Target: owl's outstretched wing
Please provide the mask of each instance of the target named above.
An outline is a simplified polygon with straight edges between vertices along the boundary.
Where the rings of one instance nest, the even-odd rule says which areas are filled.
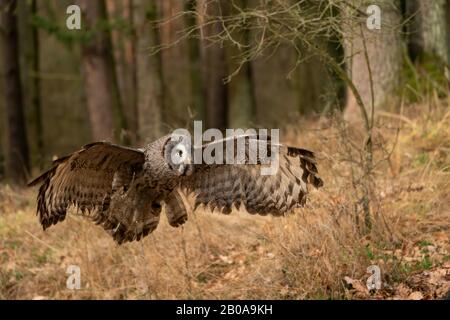
[[[263,215],[270,214],[278,216],[304,204],[308,190],[307,186],[310,184],[317,188],[322,186],[323,182],[319,176],[313,152],[303,149],[278,145],[277,155],[273,158],[278,164],[278,169],[272,174],[263,175],[261,169],[270,165],[263,163],[261,158],[256,156],[256,161],[251,162],[251,150],[257,146],[267,149],[266,154],[270,155],[272,143],[269,136],[248,135],[233,137],[236,155],[237,140],[242,138],[245,145],[244,163],[238,164],[205,164],[195,165],[194,173],[184,179],[181,183],[181,188],[196,196],[195,207],[203,205],[212,209],[218,208],[222,213],[227,214],[231,212],[233,205],[239,208],[242,204],[250,214],[258,214]],[[202,150],[219,145],[223,147],[222,154],[226,154],[226,144],[221,141],[217,141],[202,146]]]
[[[153,230],[159,219],[159,212],[152,211],[151,204],[147,204],[140,194],[145,191],[135,187],[142,174],[142,170],[145,159],[145,155],[141,150],[124,147],[104,142],[97,142],[86,145],[80,150],[54,161],[50,169],[29,183],[29,186],[40,185],[37,201],[37,214],[44,229],[65,219],[67,210],[70,206],[74,206],[83,214],[89,216],[111,234],[118,243],[138,239]],[[111,208],[115,198],[122,197],[115,207]]]

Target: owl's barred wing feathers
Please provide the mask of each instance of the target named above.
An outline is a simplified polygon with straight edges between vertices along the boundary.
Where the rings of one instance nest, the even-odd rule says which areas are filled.
[[[222,213],[227,214],[231,212],[233,205],[239,208],[242,204],[250,214],[271,215],[282,215],[294,208],[302,205],[306,202],[307,184],[311,184],[317,188],[322,186],[323,182],[318,175],[314,154],[310,151],[303,149],[278,145],[278,169],[274,175],[261,175],[261,168],[267,165],[259,163],[260,158],[256,164],[248,163],[250,159],[248,150],[257,144],[267,148],[266,154],[270,155],[271,141],[270,136],[249,135],[240,138],[245,139],[245,164],[227,164],[219,165],[215,164],[209,165],[205,164],[197,165],[193,174],[182,181],[181,187],[196,196],[195,207],[203,205],[213,210],[217,207]],[[227,153],[223,144],[223,154]],[[208,145],[203,145],[203,150]],[[220,141],[209,144],[219,143]]]
[[[144,153],[139,150],[123,147],[104,142],[96,142],[85,146],[80,150],[54,161],[53,167],[29,183],[29,186],[41,185],[37,199],[37,213],[44,229],[65,219],[67,210],[72,205],[84,214],[94,213],[92,217],[95,222],[101,225],[112,234],[116,241],[121,242],[131,237],[138,237],[140,233],[145,233],[146,229],[135,231],[131,235],[129,226],[124,226],[126,220],[121,212],[109,212],[109,208],[113,194],[120,188],[129,184],[131,180],[141,173],[145,158]]]
[[[127,241],[140,240],[156,228],[160,220],[161,205],[164,204],[169,224],[175,227],[183,224],[187,219],[187,210],[180,192],[187,191],[196,195],[195,207],[202,205],[212,208],[219,208],[222,213],[229,214],[234,206],[238,208],[242,205],[251,214],[271,214],[276,216],[281,215],[305,203],[308,183],[318,188],[324,184],[318,175],[314,154],[307,150],[272,143],[271,136],[255,135],[250,134],[230,137],[194,148],[194,152],[199,151],[203,154],[220,152],[227,158],[230,154],[229,145],[221,142],[233,142],[232,155],[239,162],[232,164],[194,164],[188,175],[179,175],[175,172],[187,172],[171,168],[164,157],[168,137],[163,137],[143,150],[123,147],[104,142],[97,142],[85,146],[80,150],[54,161],[53,167],[28,184],[31,186],[40,185],[37,201],[37,214],[44,229],[65,219],[68,208],[72,206],[101,226],[120,244]],[[264,175],[261,171],[273,167],[273,163],[267,163],[268,158],[278,164],[277,168],[272,174]]]

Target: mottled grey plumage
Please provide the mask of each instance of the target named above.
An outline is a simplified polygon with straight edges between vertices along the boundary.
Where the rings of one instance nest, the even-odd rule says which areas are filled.
[[[274,175],[261,175],[261,168],[265,164],[249,164],[249,153],[245,154],[244,164],[223,165],[219,164],[193,164],[190,156],[178,165],[171,161],[171,154],[180,152],[179,145],[184,143],[183,139],[172,141],[169,135],[161,138],[142,149],[135,149],[123,147],[104,142],[97,142],[85,146],[80,150],[53,162],[53,167],[31,182],[30,186],[41,185],[37,199],[37,212],[44,230],[50,226],[64,220],[68,207],[73,206],[84,215],[92,218],[94,222],[102,226],[119,244],[128,241],[139,240],[154,230],[159,222],[162,204],[164,205],[169,224],[176,227],[187,221],[187,210],[181,195],[193,193],[196,197],[195,206],[203,205],[212,209],[218,208],[222,213],[229,214],[235,205],[238,209],[242,204],[250,214],[266,214],[281,215],[305,203],[308,182],[319,188],[323,183],[318,176],[313,153],[307,150],[281,146],[279,150],[279,171]],[[251,140],[265,144],[270,152],[270,137],[254,136],[248,135],[239,137],[245,139],[245,143],[248,148]],[[218,141],[198,147],[203,150]]]

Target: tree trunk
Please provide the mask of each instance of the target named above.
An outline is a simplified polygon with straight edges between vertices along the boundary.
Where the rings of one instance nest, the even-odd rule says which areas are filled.
[[[381,8],[381,29],[368,29],[366,23],[368,19],[364,16],[356,20],[353,13],[351,19],[345,20],[353,22],[345,28],[344,47],[348,71],[352,80],[361,96],[367,112],[370,116],[372,108],[376,109],[397,102],[399,97],[399,87],[401,79],[402,57],[402,44],[400,34],[400,24],[401,18],[398,0],[382,0],[372,2]],[[350,121],[357,121],[361,119],[359,108],[351,91],[347,89],[347,104],[345,114],[345,118]],[[369,71],[365,55],[364,42],[367,49],[367,53],[373,81],[373,102]],[[360,0],[358,8],[365,13],[368,3]]]
[[[224,130],[227,128],[228,118],[228,94],[227,85],[223,82],[227,75],[227,69],[225,51],[224,47],[219,44],[211,42],[210,37],[219,34],[222,30],[222,26],[218,21],[212,24],[208,22],[208,16],[218,16],[223,15],[224,3],[219,0],[215,1],[197,0],[198,23],[200,28],[201,47],[200,52],[200,58],[202,69],[202,89],[205,102],[206,120],[206,127]]]
[[[32,22],[33,16],[37,15],[37,0],[18,2],[18,7],[19,35],[22,60],[21,63],[22,67],[22,80],[24,105],[29,106],[28,111],[25,107],[25,117],[28,121],[28,137],[30,144],[31,164],[37,164],[41,169],[44,164],[44,150],[43,125],[41,99],[41,84],[39,75],[40,65],[40,56],[38,28]]]
[[[206,111],[205,105],[206,101],[204,97],[202,78],[203,78],[202,70],[201,47],[201,42],[198,37],[189,37],[188,41],[189,51],[190,78],[192,91],[192,97],[193,111],[191,121],[201,121],[206,124]],[[198,19],[197,14],[193,14],[186,17],[186,29],[193,29],[198,27]],[[197,12],[197,0],[187,0],[185,2],[184,11]],[[194,122],[191,122],[189,128],[191,128]]]
[[[134,7],[133,0],[126,0],[124,3],[124,9],[123,16],[130,26],[130,33],[125,35],[124,44],[124,63],[125,67],[124,74],[126,81],[124,85],[124,107],[128,127],[131,135],[132,141],[137,141],[138,133],[138,127],[137,94],[137,76],[136,35],[134,27]]]
[[[160,43],[164,48],[161,52],[162,72],[163,77],[164,107],[162,111],[163,131],[165,132],[170,131],[176,128],[186,128],[190,124],[192,115],[190,111],[194,109],[190,69],[189,48],[188,39],[180,40],[182,33],[186,26],[183,16],[178,15],[184,10],[184,1],[174,0],[157,0],[158,17],[164,21],[158,27],[159,31]]]
[[[231,128],[249,128],[254,126],[256,110],[256,100],[253,76],[252,63],[246,62],[241,68],[238,74],[235,75],[229,84],[229,119]],[[235,68],[239,67],[239,62],[231,58],[240,55],[240,49],[235,46],[227,46],[227,50],[228,64],[230,67],[229,73],[235,72]],[[243,38],[244,44],[247,46],[251,44],[251,36],[252,32],[247,27],[242,30],[238,31]],[[249,8],[250,0],[241,0],[236,2],[236,6],[242,8]]]
[[[299,110],[302,115],[321,114],[327,106],[339,102],[339,96],[338,79],[333,79],[332,75],[321,60],[316,56],[311,56],[311,57],[299,63],[298,70],[298,90]],[[333,87],[333,81],[335,82]]]
[[[298,72],[292,72],[296,64],[297,54],[295,50],[288,44],[281,44],[277,49],[276,53],[272,54],[273,48],[266,50],[265,54],[250,62],[251,64],[251,76],[256,104],[255,125],[268,128],[287,124],[289,120],[298,117],[300,105],[300,98],[298,93],[299,85]]]
[[[446,4],[445,12],[446,18],[446,36],[447,54],[447,62],[450,66],[450,1],[447,1]],[[450,67],[448,65],[447,68],[447,78],[450,85],[450,76],[449,71]]]
[[[248,62],[249,66],[245,71],[248,84],[249,84],[248,92],[251,103],[253,126],[267,128],[285,126],[290,120],[298,117],[300,109],[299,80],[299,76],[298,69],[294,69],[296,65],[297,57],[297,53],[292,44],[287,41],[279,43],[276,47],[272,45],[260,52],[256,58]],[[246,30],[244,36],[245,41],[253,48],[258,47],[260,42],[267,37],[258,29]],[[241,2],[246,9],[255,10],[261,6],[270,6],[271,2],[256,0],[246,0]]]
[[[447,43],[448,33],[447,26],[450,20],[448,13],[448,1],[444,0],[429,1],[423,0],[411,0],[406,3],[406,11],[407,17],[411,17],[411,21],[408,25],[408,32],[409,40],[408,47],[411,58],[415,61],[418,68],[419,73],[426,73],[425,79],[431,79],[429,88],[436,90],[443,96],[447,94],[447,85],[449,82],[448,64],[450,60],[449,53],[449,44]]]
[[[161,112],[164,106],[161,63],[161,56],[160,52],[150,56],[150,48],[159,44],[159,35],[156,29],[150,24],[158,18],[154,2],[148,2],[144,0],[137,0],[134,12],[134,17],[136,32],[137,89],[138,122],[140,141],[144,143],[149,143],[159,138],[162,132],[161,125]]]
[[[342,97],[343,91],[342,80],[333,73],[320,56],[315,55],[313,49],[307,47],[312,46],[320,48],[335,61],[341,62],[343,58],[343,51],[340,40],[337,36],[331,35],[326,32],[317,30],[319,32],[314,36],[314,40],[310,40],[308,44],[301,41],[297,44],[301,52],[297,58],[301,59],[298,63],[298,91],[300,106],[300,113],[303,115],[321,114],[330,110],[334,106],[342,107]],[[324,15],[325,19],[336,13],[323,11],[323,2],[319,1],[308,1],[301,5],[304,11],[314,15]]]
[[[229,114],[228,118],[230,123],[230,128],[248,128],[253,126],[254,124],[256,108],[256,100],[254,88],[253,77],[252,64],[247,61],[241,68],[238,74],[236,74],[228,85],[229,107]],[[229,48],[230,52],[227,56],[231,57],[239,53],[232,50],[235,48]],[[238,65],[229,60],[229,64],[231,67],[231,73]],[[248,30],[244,30],[245,34],[243,35],[247,38],[250,32]]]
[[[409,46],[410,52],[414,58],[424,58],[424,56],[434,59],[439,59],[443,63],[447,63],[446,25],[446,4],[446,0],[436,0],[432,1],[424,0],[411,0],[406,2],[407,17],[411,17],[408,33],[410,37]]]
[[[28,146],[26,134],[26,126],[24,118],[23,105],[23,100],[21,87],[19,57],[18,36],[17,19],[16,15],[17,1],[13,0],[3,1],[0,10],[2,17],[2,44],[3,52],[4,80],[6,119],[7,150],[5,154],[6,158],[6,175],[12,182],[23,185],[26,181],[29,168],[29,161]]]
[[[107,31],[100,29],[100,23],[106,21],[106,13],[105,2],[102,0],[79,0],[79,3],[84,13],[84,22],[87,30],[93,31],[93,37],[82,44],[82,56],[83,64],[86,96],[89,115],[92,131],[93,140],[106,140],[110,141],[114,140],[114,118],[113,113],[115,113],[117,126],[121,131],[117,134],[118,140],[124,140],[122,129],[127,129],[122,111],[116,78],[114,62],[112,55],[110,34]]]
[[[111,30],[112,49],[116,74],[117,74],[117,83],[120,94],[122,108],[127,128],[127,134],[132,142],[136,142],[138,129],[137,118],[136,91],[136,62],[135,47],[136,41],[133,22],[133,0],[118,1],[114,0],[106,0],[106,5],[109,19],[124,21],[126,24],[123,30],[116,28]]]
[[[33,113],[33,118],[35,126],[35,138],[37,150],[37,164],[41,169],[43,165],[44,151],[43,128],[42,116],[41,99],[41,93],[39,73],[40,69],[40,61],[39,40],[39,36],[38,29],[34,24],[31,27],[32,44],[32,48],[31,69],[33,73],[31,91],[32,96],[31,100]],[[37,15],[37,0],[31,0],[31,15]]]

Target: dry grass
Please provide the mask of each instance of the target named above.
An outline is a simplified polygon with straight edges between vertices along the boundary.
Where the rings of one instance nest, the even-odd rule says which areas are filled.
[[[101,228],[72,215],[63,223],[42,232],[34,213],[36,190],[14,190],[7,186],[0,188],[0,299],[60,298],[103,299],[210,299],[299,299],[383,298],[410,298],[419,291],[424,298],[439,298],[449,286],[450,206],[449,184],[450,170],[450,113],[448,107],[440,107],[426,114],[412,107],[409,115],[384,114],[380,119],[376,135],[377,143],[390,151],[395,146],[389,160],[380,162],[375,169],[372,208],[374,215],[373,229],[369,235],[361,234],[355,224],[354,204],[355,200],[350,175],[351,164],[346,161],[338,131],[333,125],[321,130],[308,130],[328,123],[304,123],[301,132],[287,136],[286,141],[318,151],[320,172],[325,182],[324,189],[312,191],[307,206],[284,218],[259,217],[240,212],[227,216],[197,211],[183,228],[173,229],[163,220],[155,232],[140,242],[117,246]],[[344,281],[345,277],[364,282],[367,277],[366,268],[377,263],[382,271],[384,289],[370,294],[356,285],[350,286]],[[82,285],[80,290],[66,289],[67,265],[80,265]],[[426,280],[439,271],[443,275],[436,284],[414,285],[418,276]],[[375,160],[380,160],[386,153],[378,151]],[[354,141],[359,139],[355,129],[351,134]],[[396,129],[400,123],[402,128],[396,140]]]

